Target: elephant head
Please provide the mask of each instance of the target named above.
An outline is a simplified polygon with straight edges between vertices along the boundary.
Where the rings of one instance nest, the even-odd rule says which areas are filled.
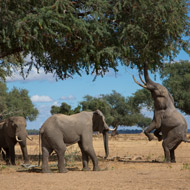
[[[144,85],[140,84],[133,76],[134,81],[139,85],[144,88],[149,90],[151,93],[154,100],[155,110],[160,109],[162,109],[171,106],[169,105],[174,105],[174,101],[172,96],[171,95],[165,87],[158,83],[156,83],[150,79],[148,72],[148,69],[146,64],[145,63],[144,70],[144,76],[145,80],[144,82],[139,73],[139,77],[140,79]]]
[[[105,121],[105,118],[103,114],[100,110],[96,110],[93,114],[93,131],[97,131],[103,134],[104,145],[105,151],[105,158],[107,158],[109,154],[108,141],[108,131],[112,131],[116,129],[110,129]]]
[[[26,129],[26,123],[25,118],[21,117],[11,117],[6,120],[6,132],[9,137],[14,138],[15,138],[17,142],[20,142],[25,141],[26,137],[28,137],[28,135]]]

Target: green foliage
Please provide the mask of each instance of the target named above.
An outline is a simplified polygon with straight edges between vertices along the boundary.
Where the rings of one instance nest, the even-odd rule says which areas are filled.
[[[28,95],[28,91],[24,89],[17,90],[19,89],[15,88],[12,88],[14,89],[9,92],[7,92],[7,88],[5,83],[1,82],[0,83],[0,95],[1,105],[0,114],[3,119],[12,116],[22,116],[31,121],[35,120],[38,114],[38,111],[34,106]]]
[[[181,38],[189,35],[188,1],[184,0],[156,0],[158,1],[146,0],[137,1],[131,0],[110,0],[88,0],[84,1],[54,0],[46,0],[42,1],[30,0],[15,1],[5,0],[1,0],[0,5],[1,9],[0,14],[0,58],[5,67],[0,68],[0,77],[4,77],[7,73],[4,71],[12,65],[6,65],[11,63],[20,65],[22,69],[27,68],[31,70],[33,65],[36,69],[43,68],[46,73],[50,72],[55,74],[58,79],[63,79],[71,76],[76,73],[80,75],[84,70],[87,74],[92,73],[104,75],[110,68],[117,70],[117,65],[121,62],[132,67],[136,66],[141,70],[144,63],[148,63],[151,68],[155,69],[162,65],[164,58],[170,58],[176,55],[182,49],[188,51],[189,47],[187,42],[188,38]],[[22,58],[28,55],[31,55],[32,61],[24,64]]]
[[[147,109],[152,111],[154,107],[154,104],[150,91],[146,89],[141,89],[139,90],[138,90],[134,93],[133,94],[130,98],[129,96],[129,102],[134,109],[139,112],[143,107],[146,107]]]
[[[80,106],[78,106],[73,110],[72,111],[71,106],[64,102],[63,102],[60,107],[58,106],[52,106],[50,111],[52,115],[55,114],[61,113],[67,115],[71,115],[77,113],[81,112],[80,111]]]
[[[82,108],[82,110],[89,110],[93,111],[97,109],[101,110],[106,118],[106,122],[110,125],[117,128],[119,126],[132,126],[137,125],[140,127],[144,127],[146,126],[140,124],[140,122],[144,124],[146,120],[146,124],[148,123],[144,116],[140,113],[140,111],[139,104],[137,109],[136,105],[138,104],[132,104],[132,97],[126,98],[124,97],[120,94],[115,91],[114,91],[110,94],[106,95],[102,95],[98,98],[95,98],[90,96],[86,96],[84,97],[84,101],[80,102],[80,104]]]
[[[143,130],[148,126],[149,126],[152,121],[153,120],[147,117],[143,117],[145,116],[139,114],[137,124],[137,126],[143,129]]]
[[[161,73],[161,77],[163,80],[163,85],[166,86],[166,87],[172,95],[174,99],[175,105],[179,109],[187,114],[190,114],[190,70],[190,65],[189,61],[181,61],[179,62],[172,63],[170,64],[166,64]]]
[[[128,62],[133,65],[137,65],[140,69],[143,63],[147,63],[151,65],[154,69],[159,66],[163,63],[164,59],[173,57],[178,53],[181,48],[188,49],[188,42],[183,41],[182,37],[189,34],[188,1],[171,0],[165,1],[161,0],[155,1],[150,0],[134,1],[133,0],[129,1],[122,0],[117,2],[114,7],[116,17],[116,21],[118,21],[118,27],[117,34],[119,38],[119,43],[122,47],[124,51],[125,56]]]

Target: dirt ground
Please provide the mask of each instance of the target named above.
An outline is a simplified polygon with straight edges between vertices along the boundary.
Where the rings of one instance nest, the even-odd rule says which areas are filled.
[[[56,166],[57,160],[56,155],[52,155],[49,164],[53,173],[45,174],[41,173],[41,168],[36,166],[35,168],[27,169],[21,166],[22,162],[20,147],[16,145],[16,160],[17,166],[6,166],[2,160],[0,160],[0,190],[15,190],[19,189],[36,190],[77,190],[81,189],[86,190],[100,190],[98,189],[113,190],[145,190],[149,189],[160,190],[190,190],[190,144],[186,143],[182,143],[176,150],[176,159],[177,163],[163,163],[164,160],[162,146],[161,142],[154,140],[149,142],[143,134],[126,134],[113,137],[109,137],[109,146],[110,154],[107,160],[103,160],[104,152],[102,135],[95,135],[93,139],[94,147],[99,160],[99,165],[102,171],[82,171],[81,154],[77,145],[73,145],[67,148],[66,156],[65,157],[69,171],[67,174],[59,174]],[[28,141],[28,149],[31,164],[36,165],[38,164],[38,155],[39,149],[38,136],[33,136],[34,140],[31,142]],[[92,165],[90,161],[90,166],[92,169]]]

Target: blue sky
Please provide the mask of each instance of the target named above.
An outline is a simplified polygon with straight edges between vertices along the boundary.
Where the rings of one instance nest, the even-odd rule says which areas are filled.
[[[56,81],[52,74],[45,74],[42,69],[38,75],[35,69],[32,70],[27,79],[24,79],[16,73],[10,78],[7,78],[7,86],[10,91],[14,87],[21,89],[26,89],[29,91],[29,95],[32,101],[35,106],[39,111],[39,116],[35,121],[31,122],[27,121],[27,129],[39,129],[46,119],[51,116],[50,111],[52,105],[59,105],[63,102],[65,102],[72,106],[73,108],[76,107],[85,95],[90,95],[96,97],[102,94],[110,94],[114,90],[126,97],[127,96],[131,96],[137,90],[141,88],[133,81],[132,76],[133,74],[138,80],[138,73],[136,69],[132,69],[122,66],[118,66],[119,71],[116,73],[111,69],[103,78],[99,76],[93,81],[95,75],[89,75],[83,74],[82,77],[75,75],[72,80],[70,77],[69,79]],[[189,56],[182,51],[175,60],[189,60]],[[156,82],[161,82],[158,74],[156,74]],[[185,116],[186,120],[190,123],[189,116]],[[151,115],[151,113],[147,113]]]

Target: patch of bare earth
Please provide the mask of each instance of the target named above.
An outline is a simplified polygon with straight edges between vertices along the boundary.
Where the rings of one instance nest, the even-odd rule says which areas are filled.
[[[20,166],[22,162],[20,147],[16,145],[17,162],[17,166],[6,166],[2,160],[0,160],[0,189],[3,190],[21,189],[42,190],[40,189],[49,190],[57,190],[61,189],[68,190],[88,189],[90,190],[103,189],[107,190],[114,189],[118,190],[122,189],[143,190],[149,189],[164,190],[190,190],[190,144],[186,143],[182,143],[176,150],[176,159],[177,163],[163,163],[163,151],[161,142],[154,140],[149,142],[144,135],[140,134],[133,135],[128,134],[124,135],[119,135],[116,137],[109,137],[109,142],[110,154],[107,160],[103,160],[104,152],[102,135],[94,136],[93,141],[95,150],[99,160],[99,165],[102,171],[95,172],[91,171],[82,171],[81,154],[77,145],[73,145],[67,148],[66,156],[67,166],[69,172],[65,174],[59,174],[56,166],[57,162],[56,154],[51,156],[49,164],[53,172],[49,174],[43,174],[40,167],[36,167],[32,169],[26,169]],[[28,149],[31,164],[36,165],[38,164],[38,155],[39,149],[38,136],[35,136],[33,141],[28,143]],[[92,169],[92,164],[90,161],[90,166]]]

